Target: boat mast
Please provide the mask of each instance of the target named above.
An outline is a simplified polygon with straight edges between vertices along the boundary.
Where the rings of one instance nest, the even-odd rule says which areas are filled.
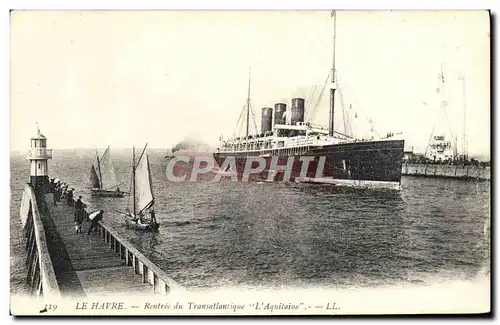
[[[333,43],[332,64],[332,68],[331,75],[332,75],[330,91],[330,102],[329,123],[329,136],[333,136],[334,134],[334,116],[335,94],[336,87],[335,82],[335,55],[336,33],[336,12],[334,9],[331,13],[331,17],[333,18],[334,31],[333,32]]]
[[[250,108],[250,93],[251,75],[251,66],[249,69],[249,77],[248,88],[247,103],[246,122],[246,138],[248,138],[249,134],[249,126]]]
[[[143,155],[147,147],[148,143],[146,143],[145,147],[143,148],[143,152],[142,150],[140,157],[139,155],[138,164],[142,158]]]
[[[104,188],[102,186],[102,178],[101,171],[100,162],[97,149],[96,150],[97,166],[98,167],[99,177],[99,183],[100,189]]]
[[[149,157],[148,153],[146,151],[147,165],[147,169],[149,181],[150,187],[152,183],[151,176],[151,172],[149,162],[148,156]],[[149,209],[153,208],[155,202],[154,195],[152,189],[153,188],[150,188],[151,192],[153,198],[151,203],[149,207]],[[150,212],[150,221],[156,223],[156,219],[154,220],[153,221],[153,216]]]
[[[136,212],[136,208],[135,204],[136,200],[135,185],[135,147],[133,147],[133,151],[132,172],[132,178],[133,186],[132,184],[133,196],[133,214],[135,217]]]
[[[466,136],[467,138],[466,131],[466,111],[467,111],[466,107],[465,80],[465,76],[459,76],[459,78],[462,82],[462,95],[463,115],[463,159],[466,160],[468,159],[468,154],[467,143]]]
[[[437,92],[441,94],[441,109],[444,114],[445,121],[444,121],[448,126],[451,140],[450,144],[454,144],[453,151],[453,155],[454,155],[453,159],[454,161],[457,157],[456,156],[458,152],[458,148],[457,139],[456,135],[454,135],[448,116],[446,108],[448,105],[445,94],[445,80],[444,76],[443,67],[444,63],[442,63],[441,66],[441,70],[439,76],[440,81],[441,89],[436,89],[439,91]],[[446,147],[446,142],[445,145]]]

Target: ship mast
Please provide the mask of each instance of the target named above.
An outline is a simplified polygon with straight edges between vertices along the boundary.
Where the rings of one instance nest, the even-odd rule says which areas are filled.
[[[251,75],[251,66],[249,69],[249,77],[248,88],[247,103],[246,122],[246,138],[248,138],[249,134],[249,126],[250,108],[250,93]]]
[[[459,76],[459,80],[463,81],[462,82],[462,95],[463,115],[463,159],[466,160],[468,159],[468,152],[467,143],[466,136],[467,138],[466,131],[466,111],[467,111],[466,107],[465,80],[465,76]]]
[[[133,150],[132,173],[132,178],[133,202],[133,216],[135,216],[136,210],[136,201],[135,182],[135,167],[136,169],[135,162],[135,146],[134,145]]]
[[[330,93],[330,102],[329,123],[329,136],[333,136],[334,134],[334,116],[335,96],[335,92],[336,88],[335,81],[335,55],[336,33],[336,11],[334,10],[331,12],[331,16],[333,19],[334,30],[333,35],[333,43],[332,66],[332,71],[331,76],[332,74]]]
[[[96,150],[97,166],[98,167],[99,177],[99,181],[100,189],[103,189],[102,182],[102,177],[101,172],[100,161],[97,149]]]
[[[454,135],[448,116],[446,107],[448,106],[448,103],[445,96],[445,81],[443,69],[443,64],[441,64],[441,70],[439,76],[440,83],[441,85],[440,90],[438,87],[438,93],[442,94],[441,95],[441,108],[444,113],[445,120],[444,122],[448,125],[449,131],[450,136],[453,144],[454,144],[454,160],[456,159],[457,149],[457,139],[456,135]]]

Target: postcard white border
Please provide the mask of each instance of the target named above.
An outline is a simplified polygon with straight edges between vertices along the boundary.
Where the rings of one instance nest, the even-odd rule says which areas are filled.
[[[4,48],[0,52],[2,56],[2,80],[1,95],[3,107],[0,111],[2,115],[0,121],[4,124],[1,130],[0,143],[5,153],[0,161],[0,166],[2,181],[0,200],[3,210],[8,212],[10,191],[9,168],[9,103],[8,99],[9,85],[9,72],[8,68],[9,48],[9,18],[8,9],[12,8],[21,9],[330,9],[334,8],[339,9],[458,9],[492,9],[494,13],[498,13],[498,1],[489,0],[463,1],[424,0],[414,1],[359,1],[354,0],[346,1],[291,0],[291,1],[248,0],[236,2],[228,0],[215,0],[208,2],[200,0],[168,1],[154,1],[150,0],[136,1],[123,0],[119,1],[106,1],[100,0],[74,1],[70,2],[66,1],[16,1],[8,0],[1,3],[2,10],[0,15],[2,24],[1,43]],[[2,302],[4,308],[3,316],[8,315],[10,293],[8,280],[10,271],[8,264],[4,263],[2,273],[5,286],[2,291],[3,295]],[[4,262],[9,260],[9,252],[5,247],[10,247],[9,240],[9,229],[5,226],[0,228],[5,242],[1,251]],[[497,94],[498,82],[493,89]],[[498,38],[498,29],[496,29],[495,38]],[[13,322],[13,318],[9,317],[8,322]],[[498,26],[498,18],[494,22]],[[97,320],[102,322],[110,320]],[[343,321],[339,319],[333,321]],[[377,321],[386,321],[382,319]]]

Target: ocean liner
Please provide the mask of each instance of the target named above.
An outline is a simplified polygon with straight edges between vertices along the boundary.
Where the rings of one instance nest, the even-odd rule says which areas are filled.
[[[250,104],[250,77],[249,81],[247,102],[239,119],[246,111],[246,134],[225,140],[221,137],[219,146],[213,156],[223,172],[233,163],[236,165],[238,180],[245,176],[245,168],[254,168],[259,165],[259,161],[265,160],[265,167],[261,172],[250,176],[250,180],[258,180],[279,181],[286,180],[298,182],[325,183],[346,186],[400,189],[404,148],[404,140],[398,135],[389,133],[385,138],[358,139],[334,130],[334,123],[336,84],[335,53],[336,15],[335,11],[331,13],[333,20],[333,63],[327,79],[331,78],[330,91],[330,106],[328,127],[319,126],[304,120],[305,110],[305,100],[301,98],[292,98],[291,107],[288,111],[286,103],[277,103],[272,107],[262,108],[261,123],[261,132],[257,134],[249,134]]]

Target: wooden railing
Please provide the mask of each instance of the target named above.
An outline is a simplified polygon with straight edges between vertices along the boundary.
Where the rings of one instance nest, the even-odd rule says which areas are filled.
[[[23,191],[23,199],[21,205],[21,218],[23,225],[25,244],[25,248],[27,252],[26,267],[27,265],[27,281],[30,287],[30,295],[35,296],[41,296],[52,299],[60,297],[60,290],[56,278],[53,265],[51,259],[47,246],[46,238],[39,210],[38,204],[34,190],[28,183]]]
[[[141,274],[143,283],[150,283],[152,286],[153,293],[158,294],[166,295],[173,289],[180,289],[181,287],[163,271],[139,251],[128,241],[122,237],[114,230],[110,226],[106,225],[100,220],[97,227],[97,232],[102,240],[110,246],[110,249],[114,250],[125,263],[128,266],[132,266],[135,274]],[[88,216],[88,212],[86,211],[86,217]]]

